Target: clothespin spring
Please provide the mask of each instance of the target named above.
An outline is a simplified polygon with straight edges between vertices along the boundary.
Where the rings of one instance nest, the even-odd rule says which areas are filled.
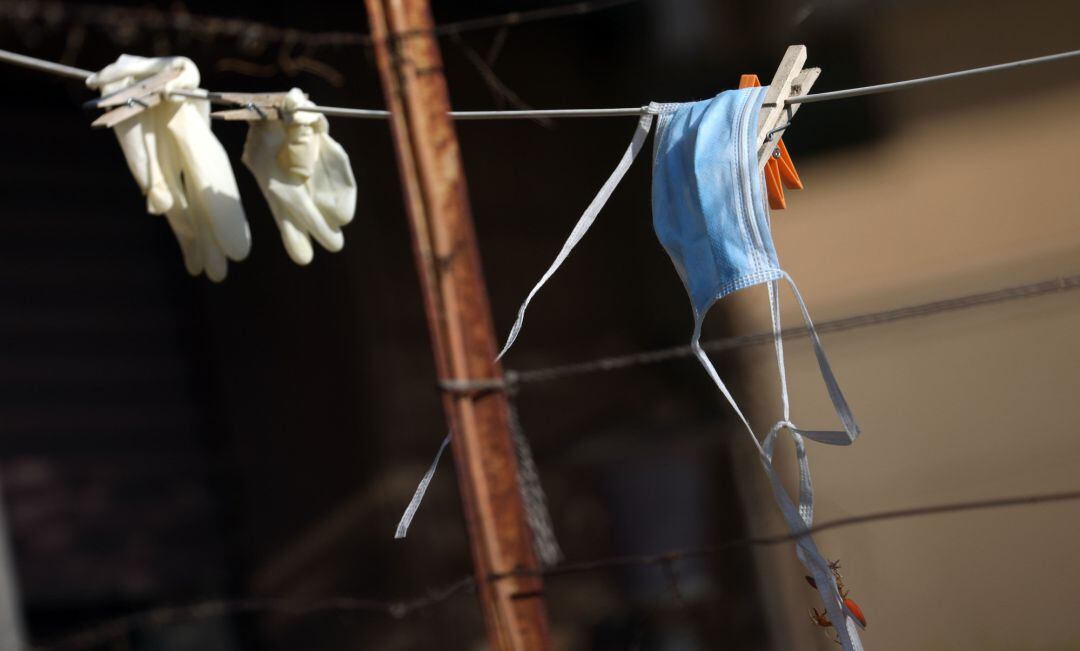
[[[245,108],[255,113],[259,116],[261,120],[266,120],[268,117],[266,113],[256,104],[253,102],[248,102],[245,106]]]
[[[787,116],[787,122],[772,129],[766,133],[765,141],[769,143],[772,139],[774,134],[784,131],[791,125],[793,117],[793,110],[791,104],[785,106],[785,112]],[[774,149],[773,156],[776,157],[777,153]]]

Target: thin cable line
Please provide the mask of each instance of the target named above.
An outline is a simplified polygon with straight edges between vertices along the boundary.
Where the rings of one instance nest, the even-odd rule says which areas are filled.
[[[91,75],[92,71],[45,60],[5,50],[0,50],[0,61],[35,70],[60,76],[84,80]]]
[[[466,43],[460,35],[454,34],[451,39],[476,71],[491,93],[497,106],[508,106],[517,110],[536,110],[532,106],[525,102],[521,97],[499,78],[488,59]],[[553,126],[549,120],[537,120],[538,124],[547,127]],[[501,35],[506,33],[502,30]]]
[[[259,597],[209,600],[182,606],[168,606],[135,613],[105,622],[51,644],[35,647],[36,651],[84,651],[125,637],[137,631],[164,627],[209,618],[245,614],[275,614],[299,616],[322,612],[368,612],[387,615],[399,619],[442,603],[475,587],[473,576],[466,576],[439,588],[429,590],[420,598],[398,601],[384,601],[343,596],[305,602],[289,599]],[[705,547],[673,550],[656,554],[612,556],[583,562],[566,563],[535,572],[510,572],[489,575],[488,580],[497,581],[525,574],[539,574],[545,577],[565,576],[622,567],[672,566],[679,561],[716,555],[740,547],[772,546],[829,530],[886,521],[992,509],[1029,507],[1080,500],[1080,490],[1067,491],[928,505],[860,514],[822,522],[799,534],[790,533],[734,539]]]
[[[813,103],[895,91],[915,86],[1005,70],[1009,70],[1039,64],[1064,60],[1080,56],[1080,49],[1054,54],[976,68],[957,71],[914,79],[875,85],[843,90],[789,97],[786,104],[801,103]]]
[[[625,6],[631,4],[636,4],[640,0],[597,0],[593,1],[577,2],[548,8],[544,8],[473,19],[469,19],[437,25],[432,31],[437,35],[447,35],[498,27],[519,25],[527,23],[573,16],[578,16]]]
[[[324,612],[366,612],[386,615],[399,619],[434,606],[474,587],[475,581],[470,575],[445,586],[430,590],[423,596],[403,601],[384,601],[344,596],[305,601],[284,598],[258,597],[213,599],[187,605],[159,607],[110,620],[50,644],[33,647],[38,651],[84,651],[112,641],[122,639],[139,630],[158,629],[186,622],[245,614],[273,614],[295,617]]]
[[[861,314],[819,323],[814,327],[819,334],[832,333],[929,316],[1027,298],[1080,289],[1080,274],[1038,282],[881,311]],[[607,357],[579,363],[527,370],[506,371],[506,382],[529,383],[554,381],[569,377],[666,362],[694,356],[690,346],[677,346],[652,351]],[[771,331],[731,337],[704,342],[701,347],[710,352],[720,352],[771,343],[774,337]],[[809,330],[803,326],[783,329],[783,338],[787,340],[808,337]]]
[[[857,515],[826,521],[811,527],[800,533],[788,533],[765,536],[739,538],[704,547],[671,551],[655,554],[614,556],[590,561],[567,563],[540,571],[522,570],[491,575],[488,579],[493,581],[516,576],[541,575],[548,577],[567,575],[626,566],[648,566],[669,564],[676,561],[715,555],[739,547],[770,546],[790,542],[830,530],[877,522],[1001,508],[1025,507],[1080,500],[1080,490],[1061,492],[997,498],[912,507]]]
[[[896,82],[837,91],[788,98],[785,104],[812,103],[887,92],[930,83],[1080,57],[1080,49],[1045,56]],[[489,111],[452,111],[448,114],[456,120],[494,120],[605,117],[639,116],[648,112],[648,106],[635,107],[587,109],[556,109]],[[88,71],[10,52],[0,49],[0,61],[62,76],[84,78],[89,75]],[[322,113],[331,116],[369,119],[386,119],[389,115],[389,111],[340,107],[312,106],[300,110]],[[216,98],[217,93],[206,91],[204,93],[175,91],[174,94],[221,103],[225,103]]]
[[[95,5],[23,0],[0,0],[0,15],[21,24],[37,17],[48,25],[70,24],[136,32],[171,32],[205,38],[230,37],[261,44],[280,43],[311,47],[370,46],[374,40],[367,33],[334,31],[317,32],[286,28],[251,20],[194,14],[181,10],[164,10],[152,7],[135,8],[110,5]],[[430,30],[418,31],[410,34],[432,34],[441,36],[588,14],[635,4],[641,0],[592,0],[533,10],[512,12],[439,24]]]

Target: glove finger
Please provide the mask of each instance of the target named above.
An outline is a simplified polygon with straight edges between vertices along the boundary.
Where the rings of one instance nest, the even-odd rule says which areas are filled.
[[[197,202],[192,202],[188,215],[189,221],[193,225],[196,236],[197,246],[200,252],[205,272],[208,278],[214,282],[221,282],[227,275],[227,258],[219,246],[214,236],[208,215]]]
[[[267,179],[267,184],[259,183],[263,193],[280,233],[283,244],[289,257],[298,265],[308,265],[313,258],[314,252],[310,239],[304,229],[298,225],[292,213],[290,202],[269,190],[270,179]]]
[[[152,116],[143,114],[123,122],[116,126],[114,130],[129,169],[143,195],[147,197],[147,211],[151,214],[163,214],[172,207],[173,197],[163,180],[158,161],[157,141]]]
[[[295,263],[303,266],[309,264],[313,258],[314,252],[310,239],[305,231],[297,225],[290,211],[289,203],[273,193],[266,191],[265,196],[281,235],[282,241],[288,255]]]
[[[196,194],[190,197],[186,214],[188,223],[191,224],[202,259],[204,270],[208,278],[214,282],[220,282],[225,279],[227,272],[227,254],[221,247],[215,236],[212,220],[213,216],[202,201],[202,197]]]
[[[340,251],[344,245],[344,236],[341,231],[329,225],[318,209],[307,190],[306,186],[280,182],[275,179],[271,178],[268,185],[269,193],[286,206],[292,222],[300,229],[307,232],[326,249],[332,252]]]
[[[174,197],[165,179],[160,160],[159,134],[156,128],[144,128],[144,134],[145,150],[148,156],[147,167],[149,186],[146,193],[148,211],[152,214],[163,214],[174,206]]]
[[[178,242],[182,253],[186,270],[193,276],[201,274],[205,268],[205,257],[191,213],[180,176],[179,158],[175,146],[166,132],[162,138],[165,121],[171,113],[170,107],[155,107],[156,110],[148,111],[149,117],[145,126],[148,132],[154,132],[152,162],[156,163],[157,170],[161,177],[161,182],[170,199],[171,206],[165,213],[166,219]]]
[[[356,205],[357,189],[349,158],[343,147],[324,132],[321,136],[320,156],[315,171],[308,183],[314,200],[320,211],[332,225],[339,227],[348,224],[354,217]]]
[[[204,270],[204,263],[202,252],[186,213],[181,210],[170,210],[165,216],[179,244],[187,272],[193,276],[199,275]]]
[[[251,243],[251,234],[240,200],[239,193],[227,154],[199,113],[189,102],[184,102],[167,124],[181,157],[188,197],[192,203],[198,202],[204,207],[217,242],[225,255],[234,260],[242,260],[249,254]]]
[[[218,283],[224,280],[227,275],[227,259],[222,251],[211,241],[206,241],[204,249],[205,261],[205,271],[208,278],[213,282]]]
[[[175,111],[175,106],[161,105],[150,111],[153,119],[148,126],[154,133],[153,148],[156,153],[152,162],[160,172],[162,182],[169,195],[173,210],[179,211],[183,218],[182,222],[190,238],[194,238],[195,231],[189,215],[189,203],[183,177],[183,162],[174,140],[166,127],[168,120]]]
[[[295,225],[291,220],[286,219],[277,221],[284,246],[290,258],[297,264],[302,266],[310,263],[315,255],[309,236]]]
[[[150,125],[144,125],[143,116],[138,116],[132,119],[125,120],[114,127],[113,131],[118,141],[130,171],[141,191],[146,194],[150,186],[149,157],[144,129]]]

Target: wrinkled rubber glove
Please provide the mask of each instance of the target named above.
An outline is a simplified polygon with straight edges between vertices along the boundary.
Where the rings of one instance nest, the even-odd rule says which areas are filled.
[[[217,283],[227,275],[227,260],[241,261],[249,254],[251,243],[250,230],[240,201],[238,188],[227,154],[210,129],[208,102],[167,94],[161,102],[116,125],[114,129],[132,174],[147,199],[147,211],[152,214],[164,214],[180,245],[188,272],[192,275],[203,273]],[[147,58],[122,54],[115,62],[87,79],[87,86],[108,95],[168,69],[179,67],[181,74],[165,86],[166,91],[196,88],[200,81],[199,71],[192,61],[183,57]]]
[[[287,95],[281,108],[281,120],[251,120],[242,160],[256,178],[280,231],[285,248],[292,260],[301,265],[309,264],[314,255],[311,237],[332,253],[344,247],[344,237],[341,228],[353,219],[356,201],[356,184],[346,152],[329,134],[329,125],[324,115],[296,109],[315,104],[306,98],[300,89],[294,88]]]

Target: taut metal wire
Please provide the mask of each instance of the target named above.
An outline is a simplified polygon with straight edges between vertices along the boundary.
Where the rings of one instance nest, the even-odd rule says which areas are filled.
[[[829,92],[789,97],[784,105],[815,103],[896,91],[920,85],[1040,64],[1060,61],[1080,57],[1080,49],[1049,55],[901,81]],[[498,120],[618,117],[641,116],[649,110],[646,106],[614,108],[469,111],[452,111],[448,114],[455,120]],[[91,71],[73,67],[0,49],[0,61],[35,70],[69,78],[84,79],[90,75]],[[388,119],[389,111],[343,107],[313,106],[298,110],[321,113],[327,116],[367,119]],[[188,91],[176,90],[172,94],[224,104],[233,104],[220,99],[219,94],[208,91]]]

